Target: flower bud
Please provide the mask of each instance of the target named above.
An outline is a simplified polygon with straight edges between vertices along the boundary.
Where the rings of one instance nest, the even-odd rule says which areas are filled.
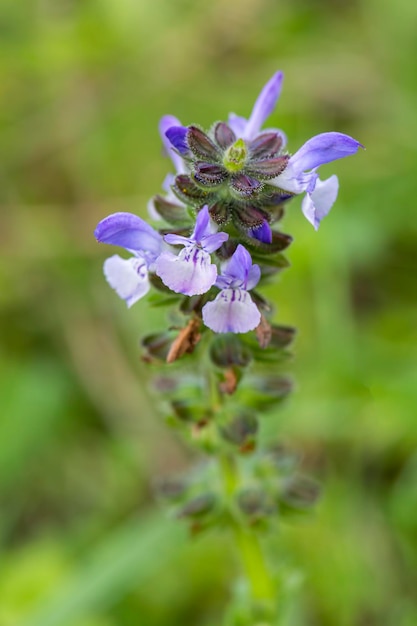
[[[214,364],[221,368],[228,368],[234,366],[245,367],[251,362],[252,358],[250,350],[242,344],[241,340],[236,335],[230,334],[225,334],[223,335],[217,335],[212,342],[210,349],[210,357]]]
[[[277,508],[272,502],[265,491],[257,487],[253,487],[244,490],[239,493],[237,499],[238,505],[241,511],[253,522],[258,521],[276,512]]]
[[[258,430],[258,421],[255,414],[247,412],[236,416],[226,425],[221,427],[220,431],[223,437],[228,441],[239,446],[247,446],[249,442],[253,441]]]
[[[188,226],[192,224],[192,222],[186,206],[174,203],[159,195],[156,195],[153,199],[153,205],[158,214],[167,222],[175,226]]]
[[[309,509],[315,505],[320,495],[320,486],[314,481],[311,478],[299,475],[291,476],[284,482],[280,496],[280,501],[291,509],[293,509],[301,511]]]
[[[178,509],[176,513],[178,518],[198,518],[203,516],[212,511],[217,500],[215,494],[208,492],[197,496],[187,502]]]

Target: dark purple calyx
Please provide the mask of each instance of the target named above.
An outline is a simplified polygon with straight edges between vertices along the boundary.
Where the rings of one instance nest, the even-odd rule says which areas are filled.
[[[259,227],[265,222],[263,221],[268,221],[268,214],[265,212],[253,206],[244,205],[240,205],[235,208],[234,212],[236,217],[243,226],[248,229]]]
[[[200,161],[195,164],[194,171],[194,179],[199,183],[206,186],[215,186],[219,185],[224,182],[227,178],[227,173],[224,168],[220,165]]]
[[[231,177],[230,182],[232,188],[240,195],[245,197],[249,197],[258,193],[262,188],[262,183],[254,178],[242,173],[235,175]]]
[[[245,170],[252,175],[263,180],[271,179],[282,173],[286,167],[290,156],[288,155],[261,160],[251,160]]]
[[[279,134],[272,132],[267,132],[259,135],[252,140],[248,142],[248,146],[250,158],[255,160],[264,159],[268,159],[278,155],[282,147],[283,142],[282,138]]]
[[[224,150],[231,146],[236,140],[236,136],[232,130],[225,122],[220,122],[215,125],[214,130],[214,137],[216,142],[220,148]]]
[[[182,174],[175,177],[175,183],[172,188],[179,199],[193,205],[202,205],[207,202],[209,195],[207,191],[196,185],[189,175]]]
[[[221,151],[209,137],[202,130],[195,126],[189,126],[187,132],[186,137],[186,141],[193,155],[199,159],[213,163],[221,163]]]

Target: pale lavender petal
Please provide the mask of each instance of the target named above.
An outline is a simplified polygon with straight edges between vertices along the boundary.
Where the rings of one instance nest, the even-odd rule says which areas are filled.
[[[321,133],[307,141],[289,160],[288,167],[293,173],[296,177],[303,172],[312,169],[329,162],[355,154],[362,145],[350,136],[337,132]]]
[[[161,217],[159,213],[157,211],[155,207],[153,198],[152,198],[148,201],[147,206],[148,214],[151,219],[157,221],[161,221]]]
[[[270,226],[268,222],[265,220],[259,227],[249,229],[250,236],[264,243],[270,244],[272,241],[272,231]]]
[[[191,240],[200,244],[203,249],[207,252],[210,253],[218,249],[229,237],[228,233],[221,232],[219,233],[215,232],[216,226],[211,223],[210,217],[207,204],[205,205],[197,215],[195,228]]]
[[[128,307],[132,306],[136,302],[148,292],[150,287],[148,277],[147,265],[144,259],[135,257],[128,259],[123,259],[118,254],[106,259],[104,266],[104,271],[105,277],[110,286],[114,289],[119,297],[125,300]]]
[[[329,212],[337,197],[338,191],[338,179],[336,175],[334,175],[324,181],[318,179],[314,190],[311,194],[306,194],[302,202],[302,209],[303,213],[307,219],[314,227],[317,230],[321,221]]]
[[[219,293],[214,301],[209,302],[203,307],[202,312],[203,321],[205,325],[215,332],[220,333],[232,332],[233,333],[245,333],[256,328],[259,325],[261,318],[260,312],[247,291],[238,289],[224,289]]]
[[[230,113],[228,119],[228,125],[233,131],[237,137],[243,137],[248,120],[246,118],[237,115],[233,113]]]
[[[261,271],[259,265],[255,264],[253,264],[248,273],[246,288],[249,291],[255,287],[258,283],[261,277]]]
[[[256,101],[244,132],[244,138],[250,139],[256,135],[260,130],[264,122],[274,109],[281,92],[283,77],[283,72],[276,72],[274,75],[263,88]]]
[[[218,233],[212,234],[204,237],[201,242],[202,247],[206,252],[211,253],[220,248],[223,243],[228,240],[229,236],[226,232],[219,232]]]
[[[303,173],[297,175],[291,165],[289,163],[284,171],[280,175],[268,181],[268,183],[284,191],[287,191],[293,194],[299,194],[308,190],[312,191],[314,189],[315,183],[318,177],[317,173],[314,171]]]
[[[230,283],[231,286],[236,286],[246,288],[247,281],[249,272],[252,266],[252,260],[250,254],[243,245],[239,244],[236,249],[236,250],[226,265],[222,274],[232,279]]]
[[[168,234],[164,236],[164,239],[168,244],[173,245],[184,245],[184,246],[190,243],[191,239],[180,235],[172,234]]]
[[[167,154],[171,159],[176,170],[177,174],[181,174],[185,172],[185,168],[184,163],[181,157],[173,150],[172,145],[167,136],[166,133],[171,127],[181,127],[181,122],[175,117],[171,115],[166,115],[161,118],[159,125],[159,130],[165,150]]]
[[[165,178],[162,184],[162,189],[168,194],[172,194],[172,186],[175,182],[175,177],[172,173],[168,173]]]
[[[168,128],[165,134],[168,139],[173,146],[182,154],[187,154],[189,150],[188,146],[186,142],[186,137],[188,129],[182,126],[173,126]]]
[[[154,199],[152,198],[151,198],[146,206],[148,210],[148,214],[150,218],[156,222],[160,222],[162,218],[161,217],[155,207]]]
[[[216,280],[215,285],[220,289],[226,289],[230,288],[234,280],[232,277],[224,275],[219,275]]]
[[[168,173],[164,179],[162,184],[162,188],[165,192],[165,198],[167,201],[171,201],[180,206],[185,206],[185,204],[179,200],[173,192],[172,187],[174,185],[176,176],[170,173]],[[184,164],[184,167],[177,170],[176,174],[182,174],[186,172],[186,168]],[[178,157],[179,159],[182,157]]]
[[[95,237],[100,242],[120,246],[130,251],[145,253],[151,259],[155,258],[160,253],[162,245],[162,237],[152,227],[139,217],[131,213],[119,212],[107,217],[100,221],[95,230]]]
[[[208,209],[208,205],[204,205],[202,209],[198,213],[196,218],[196,222],[194,232],[191,238],[195,241],[200,242],[202,238],[206,235],[210,234],[209,224],[210,218]]]
[[[217,266],[211,263],[210,255],[203,250],[194,246],[188,246],[182,250],[178,256],[165,252],[160,255],[156,262],[156,272],[166,286],[175,292],[190,296],[202,294],[206,293],[215,282],[217,275]]]

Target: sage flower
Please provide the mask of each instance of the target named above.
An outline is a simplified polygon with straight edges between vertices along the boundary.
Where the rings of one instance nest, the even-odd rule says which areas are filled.
[[[108,283],[116,292],[119,297],[125,300],[129,308],[150,290],[148,271],[153,268],[155,262],[162,250],[163,244],[163,237],[143,220],[134,214],[123,212],[118,212],[107,217],[100,221],[95,230],[95,236],[97,241],[122,247],[135,255],[127,259],[122,258],[118,255],[114,255],[106,260],[104,264],[104,274]]]
[[[190,237],[185,237],[181,235],[171,234],[166,235],[164,239],[168,244],[185,246],[177,256],[170,251],[162,252],[156,262],[156,272],[166,286],[176,293],[181,293],[189,296],[203,294],[207,292],[215,282],[217,277],[217,266],[211,262],[210,254],[219,248],[229,237],[227,233],[222,232],[214,233],[210,222],[210,218],[207,205],[198,213],[194,230]]]
[[[307,193],[302,203],[302,210],[304,215],[317,231],[321,220],[328,214],[336,199],[338,191],[338,177],[334,175],[324,181],[320,180],[316,171],[319,166],[324,164],[356,153],[359,147],[363,147],[359,142],[347,135],[336,132],[330,132],[317,135],[309,140],[291,157],[282,173],[270,181],[270,184],[294,194]]]
[[[248,293],[259,281],[261,274],[258,264],[252,264],[251,256],[244,246],[239,244],[231,258],[223,266],[221,275],[217,279],[216,284],[221,290],[214,300],[205,304],[202,310],[202,316],[204,324],[215,332],[220,333],[230,332],[235,333],[245,333],[256,328],[260,322],[261,318],[260,312]]]

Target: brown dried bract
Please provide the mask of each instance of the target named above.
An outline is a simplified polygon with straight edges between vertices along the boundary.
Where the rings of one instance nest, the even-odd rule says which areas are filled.
[[[166,360],[167,363],[172,363],[178,359],[186,353],[192,353],[194,349],[201,337],[201,333],[199,331],[201,321],[196,318],[192,318],[184,328],[180,330],[179,334],[173,342],[169,350]]]
[[[271,341],[272,335],[272,330],[271,326],[264,316],[265,315],[261,315],[261,320],[259,324],[255,330],[258,342],[261,348],[266,349]]]
[[[247,454],[251,453],[255,450],[256,446],[256,442],[254,440],[250,440],[246,442],[241,446],[240,445],[239,451],[243,454]]]
[[[232,395],[236,390],[238,382],[238,378],[233,368],[228,368],[224,373],[224,380],[219,384],[219,388],[221,392],[230,395]]]

